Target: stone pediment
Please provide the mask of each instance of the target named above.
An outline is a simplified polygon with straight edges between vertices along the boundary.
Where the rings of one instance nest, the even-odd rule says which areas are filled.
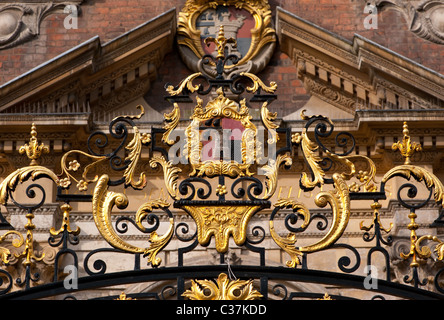
[[[149,90],[165,55],[171,52],[173,48],[176,26],[176,11],[174,8],[169,11],[137,27],[107,43],[102,44],[99,37],[94,37],[1,86],[0,87],[0,119],[4,124],[19,123],[28,124],[32,121],[38,124],[67,124],[86,125],[91,121],[108,122],[121,106],[140,98]]]
[[[282,52],[288,55],[296,66],[299,78],[304,84],[307,91],[313,98],[307,103],[307,107],[311,108],[318,102],[317,112],[325,110],[321,113],[353,120],[370,115],[374,118],[389,117],[409,110],[417,112],[414,116],[440,117],[438,112],[444,109],[444,76],[373,42],[356,34],[352,41],[346,40],[291,13],[278,7],[276,20],[277,32]],[[291,114],[285,118],[294,120],[300,111],[296,110]]]
[[[4,123],[10,121],[27,123],[34,121],[45,123],[49,118],[52,125],[58,122],[65,124],[73,121],[85,125],[90,121],[107,123],[115,116],[128,113],[124,106],[142,104],[146,110],[150,110],[150,121],[156,122],[162,119],[161,114],[151,108],[142,98],[150,89],[165,55],[173,50],[177,27],[176,10],[173,9],[103,45],[98,37],[93,38],[0,87],[0,113]],[[442,110],[444,103],[444,76],[418,64],[358,35],[351,41],[344,39],[293,14],[278,7],[276,17],[276,32],[279,39],[281,51],[288,55],[296,66],[298,74],[311,98],[305,107],[314,114],[322,113],[334,119],[356,120],[365,117],[399,116],[399,112],[415,111],[415,118],[420,114],[437,118],[436,110]],[[283,121],[294,121],[299,118],[300,109],[285,117]]]

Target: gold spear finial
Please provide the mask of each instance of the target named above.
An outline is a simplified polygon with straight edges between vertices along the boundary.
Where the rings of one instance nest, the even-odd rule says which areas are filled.
[[[216,44],[218,55],[217,53],[216,59],[225,59],[225,49],[226,45],[230,43],[234,44],[235,48],[237,46],[237,42],[236,39],[232,38],[233,37],[227,39],[225,36],[224,30],[224,26],[222,25],[221,24],[217,38],[211,37],[209,37],[204,40],[206,45],[208,46],[210,45],[208,44],[212,42]]]
[[[392,149],[395,150],[399,150],[401,154],[405,159],[405,160],[404,164],[407,165],[411,164],[411,159],[412,155],[416,152],[422,151],[422,149],[421,145],[411,141],[411,136],[410,138],[407,122],[404,122],[403,127],[403,138],[402,142],[397,142],[392,145]]]
[[[33,123],[31,127],[31,137],[28,144],[23,145],[19,150],[19,153],[22,154],[26,153],[27,157],[32,160],[31,161],[30,166],[34,166],[38,165],[38,161],[37,161],[41,156],[44,153],[49,153],[49,147],[45,145],[43,144],[45,143],[38,144],[36,127],[34,123]]]

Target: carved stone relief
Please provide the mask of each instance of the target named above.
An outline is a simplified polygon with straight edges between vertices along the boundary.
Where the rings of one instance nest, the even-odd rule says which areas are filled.
[[[63,12],[68,5],[77,6],[81,4],[84,0],[62,1],[52,1],[50,2],[41,0],[43,1],[18,1],[0,4],[0,50],[16,46],[33,38],[39,35],[41,21],[50,14]]]
[[[410,30],[418,36],[435,43],[444,44],[444,2],[440,0],[373,0],[368,2],[383,10],[391,8],[399,11],[404,15]]]

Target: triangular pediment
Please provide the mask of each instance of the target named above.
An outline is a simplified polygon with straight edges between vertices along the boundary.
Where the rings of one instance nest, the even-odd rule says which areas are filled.
[[[339,108],[332,104],[314,95],[309,98],[309,99],[303,107],[284,117],[283,116],[283,121],[286,122],[300,121],[301,119],[300,113],[303,109],[307,114],[314,115],[322,115],[329,118],[334,121],[340,119],[347,119],[354,118],[352,112]]]
[[[416,111],[416,116],[423,117],[439,117],[437,110],[444,110],[444,76],[373,42],[356,34],[351,41],[344,39],[285,10],[277,7],[276,29],[280,43],[281,51],[289,56],[297,68],[298,77],[303,83],[306,90],[312,97],[303,108],[313,110],[313,114],[321,113],[332,118],[339,118],[345,120],[361,120],[366,117],[374,119],[388,119],[392,116],[399,116],[398,112]],[[296,120],[300,111],[296,111],[283,119]]]
[[[29,124],[29,117],[23,117],[23,122],[17,115],[32,115],[32,121],[38,124],[64,125],[69,124],[87,126],[92,121],[107,122],[115,113],[120,115],[126,111],[124,106],[130,103],[134,106],[130,114],[136,112],[135,105],[144,103],[142,97],[151,87],[165,56],[173,50],[176,31],[176,9],[174,8],[161,15],[102,45],[99,37],[94,37],[18,77],[0,86],[0,116],[2,123]],[[150,119],[159,120],[154,111]]]

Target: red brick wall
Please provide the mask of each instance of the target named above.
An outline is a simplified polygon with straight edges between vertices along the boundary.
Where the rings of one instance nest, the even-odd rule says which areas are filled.
[[[40,34],[36,39],[7,50],[0,50],[0,85],[12,79],[81,43],[97,35],[99,36],[103,44],[159,15],[174,7],[181,8],[185,1],[161,0],[88,0],[80,6],[81,12],[78,21],[78,29],[65,29],[64,22],[67,15],[62,13],[49,16],[42,21],[41,25]]]
[[[367,1],[361,0],[270,0],[270,4],[274,7],[279,6],[311,22],[350,40],[353,38],[354,34],[358,34],[392,50],[425,66],[444,74],[444,45],[438,45],[418,37],[408,30],[408,24],[401,13],[392,9],[378,12],[378,29],[368,30],[364,29],[364,20],[369,14],[364,12]]]
[[[4,83],[40,64],[97,35],[104,43],[174,7],[180,10],[186,0],[175,1],[171,0],[89,0],[81,6],[82,14],[79,18],[78,29],[66,30],[63,25],[66,14],[51,15],[44,20],[41,25],[40,35],[35,39],[17,47],[0,51],[0,84]],[[400,13],[390,10],[379,14],[379,28],[375,30],[364,30],[363,21],[367,15],[364,11],[365,1],[359,0],[269,0],[273,10],[279,6],[303,18],[344,37],[350,39],[357,33],[409,58],[439,72],[444,73],[444,46],[437,45],[417,37],[409,31],[406,22]],[[299,86],[293,87],[299,83],[294,73],[295,69],[286,57],[277,52],[275,56],[279,61],[273,65],[265,73],[266,77],[278,81],[280,94],[288,95],[283,103],[289,103],[298,99],[294,94],[304,94],[303,89]],[[166,58],[173,60],[165,62],[169,69],[184,69],[183,64],[177,59],[177,55],[173,54]],[[160,81],[176,77],[166,74],[162,75]]]

